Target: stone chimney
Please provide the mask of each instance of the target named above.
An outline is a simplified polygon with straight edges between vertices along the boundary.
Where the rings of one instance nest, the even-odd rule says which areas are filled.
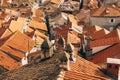
[[[69,57],[70,59],[69,53],[68,53],[64,51],[60,53],[60,59],[59,57],[60,63],[60,69],[67,71],[70,70],[69,61]]]
[[[85,47],[86,51],[86,59],[91,59],[92,57],[92,50],[90,46],[90,42],[92,39],[88,34],[85,39],[86,41]]]
[[[82,57],[86,59],[86,55],[85,52],[86,54],[85,45],[85,39],[83,34],[79,34],[78,37],[80,38],[81,42],[80,47],[80,51],[79,52]]]
[[[74,52],[74,47],[71,43],[67,43],[65,47],[65,51],[69,54],[70,58],[69,57],[70,61],[71,61],[75,62],[76,60],[76,58]]]
[[[45,39],[43,43],[41,45],[41,51],[42,51],[41,55],[41,59],[45,59],[51,57],[53,54],[53,48],[52,44],[49,39]]]
[[[58,51],[63,51],[65,47],[65,41],[63,37],[61,35],[57,42],[57,47]]]

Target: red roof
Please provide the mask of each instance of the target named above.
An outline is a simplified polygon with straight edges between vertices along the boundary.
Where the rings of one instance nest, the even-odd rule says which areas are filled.
[[[95,53],[90,61],[94,62],[95,63],[101,63],[106,62],[106,59],[110,57],[113,57],[119,54],[120,52],[119,48],[120,50],[120,43],[116,43],[118,44],[115,44],[101,51],[96,53],[96,55]]]
[[[91,36],[93,40],[100,39],[104,36],[110,32],[105,29],[101,29],[101,30],[95,32],[89,35]]]
[[[106,76],[100,71],[100,67],[95,64],[84,59],[78,56],[77,57],[76,62],[70,62],[70,70],[65,72],[65,76],[64,79],[66,80],[70,79],[77,80],[83,79],[88,80],[89,79],[93,80],[96,79],[94,80],[101,79],[105,80],[108,79],[104,77]]]
[[[102,77],[93,75],[87,74],[81,72],[68,71],[64,73],[66,74],[65,75],[64,80],[109,80],[109,79]]]
[[[119,17],[120,15],[120,8],[115,6],[116,7],[110,6],[103,6],[105,7],[96,8],[98,9],[91,10],[91,16],[96,17]]]
[[[57,38],[59,38],[61,35],[65,40],[67,43],[67,35],[70,27],[71,28],[72,27],[72,23],[68,23],[68,24],[60,26],[60,27],[55,28],[56,34],[57,34]]]
[[[116,29],[118,30],[115,30],[107,34],[102,36],[100,35],[98,35],[102,37],[101,38],[96,40],[91,41],[90,45],[92,46],[90,47],[96,47],[100,46],[111,45],[117,43],[119,43],[120,41],[120,30]]]
[[[91,26],[83,28],[83,30],[84,34],[88,34],[89,35],[93,33],[102,29],[102,28],[96,25],[92,26]]]

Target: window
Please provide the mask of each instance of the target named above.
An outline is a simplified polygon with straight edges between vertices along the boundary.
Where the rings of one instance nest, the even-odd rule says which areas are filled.
[[[111,18],[109,22],[111,23],[115,23],[115,19],[112,18],[112,20]]]
[[[112,65],[110,64],[109,63],[108,68],[112,68]]]
[[[115,69],[118,69],[118,65],[115,65]]]

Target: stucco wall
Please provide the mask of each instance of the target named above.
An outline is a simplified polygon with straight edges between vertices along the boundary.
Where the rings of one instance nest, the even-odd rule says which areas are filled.
[[[90,20],[90,25],[96,25],[107,28],[109,31],[110,29],[110,27],[116,26],[119,22],[120,24],[120,17],[91,17]],[[111,22],[111,19],[113,19],[113,22]]]

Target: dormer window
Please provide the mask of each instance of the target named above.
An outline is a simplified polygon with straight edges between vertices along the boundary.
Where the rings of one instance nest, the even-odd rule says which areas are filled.
[[[108,21],[111,23],[115,23],[115,18],[114,20],[113,18]]]
[[[106,14],[109,14],[110,12],[107,8],[105,11]]]

